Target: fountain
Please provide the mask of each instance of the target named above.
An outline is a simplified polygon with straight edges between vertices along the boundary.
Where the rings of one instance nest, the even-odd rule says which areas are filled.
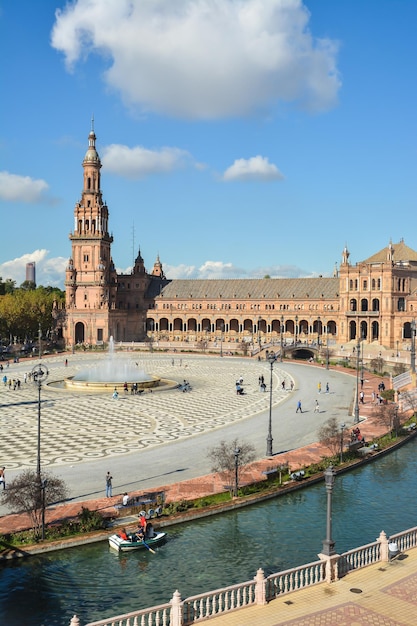
[[[92,391],[101,392],[111,390],[123,391],[126,383],[129,385],[129,390],[133,384],[138,392],[148,389],[171,383],[173,381],[164,381],[157,377],[150,375],[146,372],[138,368],[137,364],[124,358],[116,358],[115,353],[115,349],[113,337],[111,335],[109,343],[108,359],[90,368],[83,370],[71,377],[65,379],[65,388],[78,391]]]

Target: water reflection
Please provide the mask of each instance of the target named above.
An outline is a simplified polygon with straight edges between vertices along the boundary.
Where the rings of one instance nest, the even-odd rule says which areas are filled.
[[[183,597],[251,579],[259,567],[270,573],[317,559],[325,534],[326,495],[324,485],[320,484],[303,491],[224,515],[171,528],[166,545],[157,548],[157,555],[141,552],[119,555],[109,549],[106,543],[63,551],[0,566],[0,623],[9,626],[68,626],[72,616],[77,613],[83,623],[169,601],[175,589],[179,589]],[[399,451],[363,468],[337,478],[333,494],[333,535],[338,553],[374,540],[383,529],[389,534],[414,526],[416,522],[416,505],[412,497],[417,469],[417,442],[413,441]]]

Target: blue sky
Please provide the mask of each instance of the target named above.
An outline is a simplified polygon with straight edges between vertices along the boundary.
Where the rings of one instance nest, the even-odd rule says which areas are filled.
[[[204,278],[287,277],[331,275],[346,243],[354,264],[400,238],[417,250],[416,209],[417,186],[416,165],[417,140],[416,115],[417,2],[408,0],[74,0],[70,5],[58,0],[3,0],[0,5],[1,75],[2,88],[0,138],[0,211],[1,215],[0,276],[24,282],[26,261],[37,262],[37,283],[63,286],[65,265],[72,252],[68,236],[73,225],[73,210],[82,190],[82,167],[92,115],[102,164],[102,191],[110,212],[110,228],[114,236],[113,258],[118,270],[128,271],[139,247],[149,271],[158,253],[169,278]]]

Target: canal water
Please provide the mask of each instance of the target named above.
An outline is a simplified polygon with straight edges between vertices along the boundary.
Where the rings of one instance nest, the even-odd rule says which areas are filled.
[[[0,566],[0,624],[7,626],[69,626],[72,615],[77,614],[83,623],[170,601],[176,588],[184,597],[252,579],[260,566],[267,574],[316,560],[325,537],[326,499],[324,483],[303,490],[234,512],[170,528],[165,545],[158,547],[155,555],[142,551],[119,555],[109,548],[107,543],[69,549]],[[417,441],[413,440],[398,451],[364,467],[336,478],[333,495],[333,536],[338,553],[375,540],[382,529],[389,535],[417,525],[415,489],[417,470]]]

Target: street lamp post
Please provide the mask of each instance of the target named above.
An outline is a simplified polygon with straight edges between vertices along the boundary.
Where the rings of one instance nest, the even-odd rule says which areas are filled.
[[[394,407],[394,422],[393,427],[394,425],[396,440],[398,436],[398,428],[399,424],[398,419],[398,412],[399,408],[398,404],[395,404]]]
[[[354,412],[354,423],[357,424],[359,423],[359,372],[360,354],[361,344],[360,345],[359,335],[356,348],[357,352],[356,359],[356,392]]]
[[[317,341],[318,351],[318,355],[320,355],[320,322],[321,324],[320,316],[318,316],[317,319]]]
[[[416,323],[415,319],[413,319],[410,324],[411,330],[411,369],[412,373],[416,373],[416,367],[415,363],[416,357],[415,347],[416,333]]]
[[[281,325],[280,330],[281,328],[280,337],[280,362],[284,361],[283,360],[283,341],[284,323],[284,317],[282,314],[281,319]]]
[[[344,430],[346,426],[345,423],[342,423],[340,427],[341,431],[340,451],[340,463],[343,464],[343,456],[344,438]]]
[[[235,476],[234,493],[234,497],[238,497],[239,479],[238,473],[239,463],[239,455],[241,451],[240,448],[236,447],[234,451],[235,463]]]
[[[259,355],[261,352],[261,344],[260,327],[261,318],[259,315],[257,325],[258,344],[259,350]]]
[[[32,374],[34,382],[37,384],[38,390],[38,419],[37,442],[37,475],[40,484],[41,482],[41,416],[41,391],[42,383],[47,377],[49,373],[47,367],[43,364],[40,363],[32,368]]]
[[[327,324],[326,329],[326,345],[327,349],[326,358],[326,369],[329,370],[329,327]]]
[[[49,373],[47,368],[44,364],[40,363],[32,368],[32,377],[38,388],[38,414],[37,437],[37,467],[36,471],[39,490],[40,501],[42,505],[42,539],[45,539],[45,496],[46,480],[42,480],[41,473],[41,391],[42,383],[47,377]]]
[[[298,326],[298,315],[296,315],[295,318],[295,345],[297,345]]]
[[[275,353],[270,352],[267,357],[268,361],[270,364],[270,392],[269,413],[268,432],[267,441],[267,445],[266,456],[273,456],[273,452],[272,421],[272,397],[273,375],[273,366],[276,360]]]
[[[335,480],[335,472],[332,466],[330,466],[325,470],[324,475],[325,483],[327,495],[327,504],[326,527],[326,538],[323,543],[322,553],[327,556],[331,556],[335,554],[335,543],[332,539],[332,496],[333,488]]]
[[[45,479],[41,481],[40,487],[42,494],[42,514],[41,527],[42,525],[41,532],[41,537],[43,541],[45,538],[45,492],[47,485],[47,480]]]
[[[223,342],[224,324],[222,323],[220,327],[221,334],[220,337],[220,357],[223,357],[223,350],[222,346]]]

